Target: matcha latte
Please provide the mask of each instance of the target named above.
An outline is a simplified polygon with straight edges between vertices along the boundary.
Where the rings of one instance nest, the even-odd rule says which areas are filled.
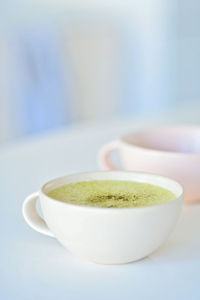
[[[87,181],[71,183],[64,185],[58,187],[52,190],[47,193],[48,196],[61,201],[70,203],[74,204],[101,207],[113,208],[133,207],[154,205],[163,203],[167,202],[176,198],[176,196],[169,190],[162,187],[146,183],[140,182],[129,181],[113,180],[95,180],[91,181]]]

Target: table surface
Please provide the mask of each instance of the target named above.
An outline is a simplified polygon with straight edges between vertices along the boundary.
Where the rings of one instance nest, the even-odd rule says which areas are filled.
[[[127,131],[148,125],[148,120],[141,122],[128,120],[130,121],[114,121],[73,127],[37,137],[28,138],[17,143],[1,147],[0,152],[0,171],[1,213],[0,223],[1,233],[0,262],[0,299],[48,300],[63,299],[131,299],[188,299],[200,299],[200,205],[196,204],[184,207],[179,223],[166,244],[153,254],[141,261],[124,265],[106,266],[86,262],[68,252],[53,238],[41,235],[30,228],[23,219],[21,209],[24,198],[32,192],[37,190],[44,182],[55,177],[72,173],[98,169],[96,157],[99,148],[106,142]]]

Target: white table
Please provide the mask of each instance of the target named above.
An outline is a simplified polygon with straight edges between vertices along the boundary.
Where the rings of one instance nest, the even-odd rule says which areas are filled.
[[[0,264],[0,300],[14,300],[18,299],[31,300],[93,299],[97,300],[108,299],[134,299],[138,300],[149,299],[169,300],[176,299],[193,300],[200,299],[200,205],[185,206],[180,220],[174,232],[167,243],[160,249],[149,257],[138,262],[125,265],[109,266],[97,265],[83,261],[67,251],[53,238],[41,235],[28,227],[22,217],[21,208],[25,196],[38,189],[45,181],[58,176],[75,172],[97,169],[96,154],[100,146],[109,140],[128,130],[148,124],[148,119],[146,122],[122,121],[76,127],[29,139],[7,146],[2,147],[0,151],[0,173],[1,209],[0,225],[1,231]]]

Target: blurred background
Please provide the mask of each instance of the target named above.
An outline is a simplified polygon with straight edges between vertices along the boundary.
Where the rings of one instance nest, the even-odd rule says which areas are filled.
[[[200,58],[200,0],[189,1],[185,0],[100,0],[80,0],[50,0],[36,1],[1,0],[0,5],[0,144],[8,141],[78,123],[89,121],[101,121],[118,118],[138,118],[166,116],[184,111],[184,116],[192,118],[194,111],[197,119],[200,112]]]

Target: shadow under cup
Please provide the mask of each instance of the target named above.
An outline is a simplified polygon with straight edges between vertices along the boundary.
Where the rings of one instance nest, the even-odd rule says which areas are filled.
[[[200,199],[200,188],[199,184],[200,174],[200,127],[196,126],[174,126],[137,131],[123,136],[118,140],[112,141],[103,147],[102,148],[99,153],[99,163],[102,170],[113,170],[117,168],[112,163],[110,159],[110,155],[112,151],[118,149],[120,153],[120,158],[123,170],[129,170],[147,172],[167,176],[179,182],[184,186],[185,196],[185,201],[189,203],[199,201]]]

